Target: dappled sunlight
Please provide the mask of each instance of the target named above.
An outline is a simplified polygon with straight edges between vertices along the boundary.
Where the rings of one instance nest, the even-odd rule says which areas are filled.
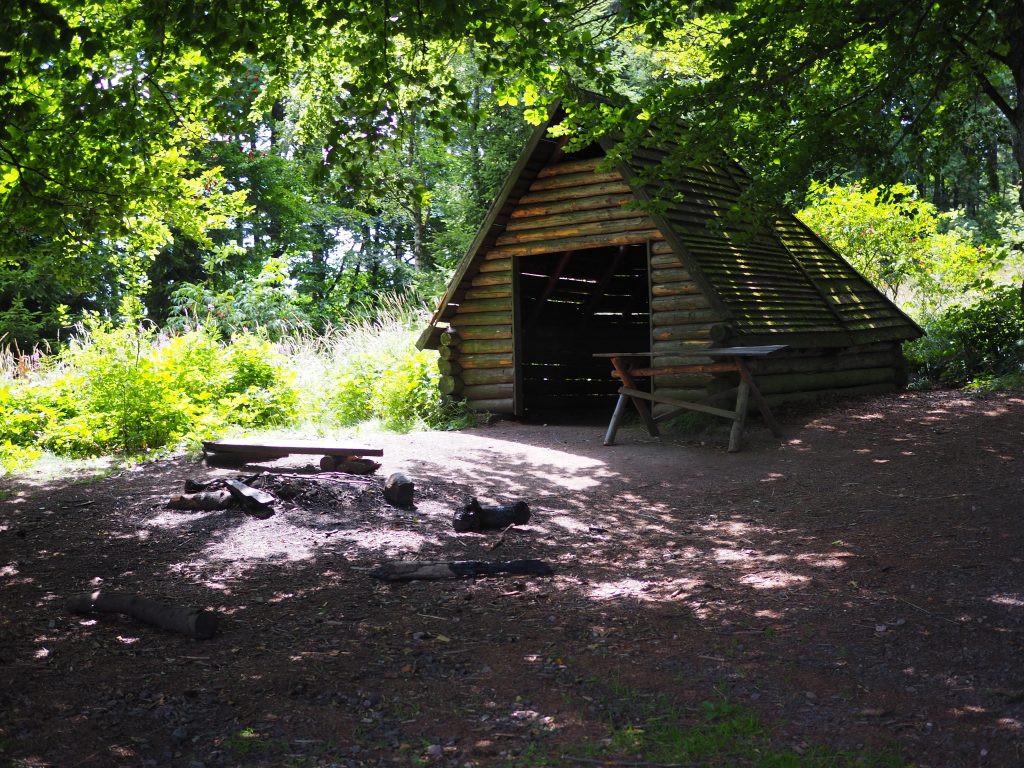
[[[831,553],[804,553],[796,555],[794,559],[799,562],[815,568],[826,569],[840,569],[848,566],[849,562],[849,558],[854,557],[853,553],[842,551]]]
[[[738,582],[754,589],[762,590],[767,589],[782,589],[810,583],[810,577],[780,570],[768,570],[748,574],[739,578]]]
[[[1024,608],[1024,594],[1000,594],[991,596],[987,598],[988,602],[998,605],[1015,608]]]
[[[857,421],[882,421],[887,417],[881,413],[873,412],[869,413],[853,414],[850,418]]]
[[[650,583],[642,580],[626,578],[614,581],[602,582],[592,585],[587,593],[590,598],[597,600],[613,600],[625,598],[652,599],[644,593],[650,588]]]
[[[163,510],[147,518],[142,524],[147,527],[171,530],[180,528],[185,529],[190,529],[199,521],[210,518],[214,518],[225,513],[221,511],[199,512]]]

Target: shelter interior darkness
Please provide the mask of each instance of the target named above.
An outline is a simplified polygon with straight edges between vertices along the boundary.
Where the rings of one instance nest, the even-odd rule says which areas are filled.
[[[565,422],[608,419],[620,383],[612,379],[609,359],[595,358],[594,353],[625,352],[647,352],[650,348],[650,311],[647,245],[613,246],[517,258],[523,415],[526,419]]]

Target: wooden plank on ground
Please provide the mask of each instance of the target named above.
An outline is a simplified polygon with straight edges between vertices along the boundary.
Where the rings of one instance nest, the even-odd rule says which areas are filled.
[[[272,456],[282,457],[295,454],[346,456],[383,456],[383,449],[359,447],[332,441],[318,441],[275,439],[266,440],[254,439],[240,439],[234,440],[204,441],[203,446],[206,452],[226,455],[267,457]]]

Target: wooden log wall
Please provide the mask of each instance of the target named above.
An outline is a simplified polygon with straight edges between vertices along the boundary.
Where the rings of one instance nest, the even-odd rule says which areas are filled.
[[[653,221],[635,206],[632,191],[619,172],[598,172],[599,158],[567,159],[544,168],[510,211],[504,231],[479,256],[479,267],[450,322],[455,342],[441,346],[442,391],[466,398],[471,408],[499,413],[577,407],[599,397],[603,408],[616,388],[607,361],[594,360],[593,352],[614,351],[622,346],[644,350],[649,342],[646,242],[662,237]],[[519,284],[521,339],[513,340],[514,310],[513,284]]]
[[[651,339],[652,366],[657,367],[712,362],[710,358],[699,356],[700,351],[712,345],[712,327],[722,320],[686,269],[680,257],[667,242],[653,242],[650,251]],[[700,400],[706,396],[713,379],[712,374],[678,374],[655,377],[652,382],[654,393],[669,398],[686,401]],[[672,407],[656,404],[654,408],[655,415],[660,415]]]

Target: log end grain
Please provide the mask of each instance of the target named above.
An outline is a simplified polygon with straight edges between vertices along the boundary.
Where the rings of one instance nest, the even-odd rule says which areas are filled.
[[[402,507],[410,507],[414,505],[415,488],[414,483],[405,475],[399,472],[395,472],[388,476],[385,482],[383,492],[384,497],[387,502],[395,506]]]

